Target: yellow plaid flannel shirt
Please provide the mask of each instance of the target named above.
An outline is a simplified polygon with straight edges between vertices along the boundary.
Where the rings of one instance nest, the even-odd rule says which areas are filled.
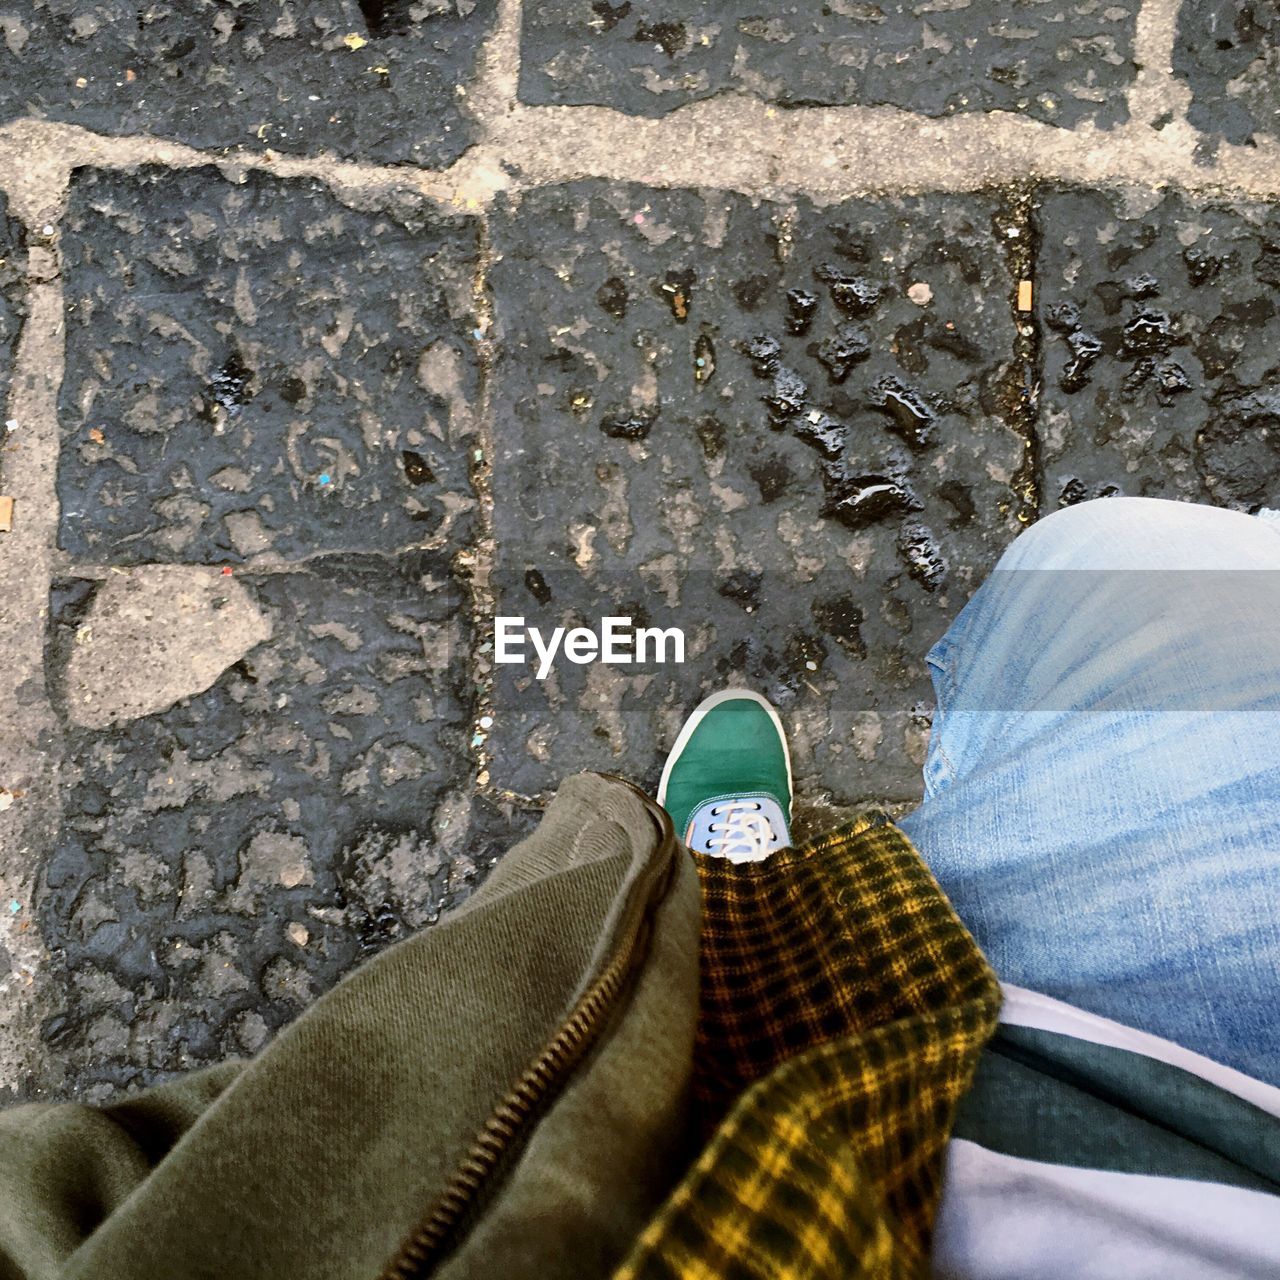
[[[698,856],[704,918],[701,952],[701,1001],[694,1088],[710,1141],[636,1245],[614,1280],[845,1280],[849,1277],[917,1277],[925,1274],[945,1148],[958,1101],[971,1082],[980,1052],[995,1029],[1000,997],[995,976],[907,837],[884,815],[871,814],[828,836],[753,864]]]

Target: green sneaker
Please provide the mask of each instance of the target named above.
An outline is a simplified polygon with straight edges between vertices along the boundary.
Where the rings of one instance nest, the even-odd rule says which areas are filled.
[[[692,851],[726,857],[735,862],[759,861],[790,844],[789,828],[792,791],[790,756],[783,728],[775,709],[761,696],[743,689],[729,689],[706,698],[686,721],[667,760],[658,791],[658,801],[669,812],[677,831]]]

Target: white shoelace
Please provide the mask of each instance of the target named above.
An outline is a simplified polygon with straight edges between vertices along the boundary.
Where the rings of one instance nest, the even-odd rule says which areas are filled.
[[[712,821],[707,827],[709,834],[707,853],[727,858],[757,859],[778,847],[781,843],[760,803],[755,801],[728,801],[710,808],[712,817],[722,821]]]

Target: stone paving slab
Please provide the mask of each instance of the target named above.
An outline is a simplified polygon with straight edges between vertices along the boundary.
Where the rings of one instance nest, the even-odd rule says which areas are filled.
[[[1040,429],[1046,509],[1113,492],[1208,502],[1247,510],[1280,505],[1280,210],[1272,205],[1197,203],[1170,191],[1148,208],[1128,208],[1124,194],[1065,189],[1047,194],[1039,211],[1038,309],[1045,322],[1045,376]]]
[[[63,231],[68,356],[60,403],[63,444],[58,480],[61,514],[59,545],[82,562],[121,564],[176,560],[192,563],[237,563],[262,555],[292,559],[332,550],[393,550],[467,532],[471,506],[467,455],[476,385],[471,286],[477,251],[477,222],[444,216],[413,194],[389,196],[383,206],[352,210],[320,183],[252,173],[238,185],[211,168],[175,172],[148,168],[134,173],[77,172]]]
[[[66,728],[69,762],[65,828],[44,869],[39,923],[65,971],[66,1003],[44,1027],[49,1044],[82,1086],[115,1087],[251,1050],[364,956],[432,920],[482,873],[506,842],[506,821],[476,801],[468,742],[473,711],[465,595],[443,556],[418,555],[395,560],[372,557],[319,558],[297,573],[210,575],[214,611],[256,613],[263,638],[207,687],[139,718],[85,728],[87,704],[112,697],[113,673],[76,669],[77,654],[113,625],[117,576],[55,582],[48,664]],[[192,613],[175,603],[168,615],[158,603],[151,625],[160,645],[198,650],[217,641],[199,634]],[[130,572],[134,592],[146,593],[149,568]],[[156,678],[149,661],[134,676],[135,682]],[[182,596],[162,582],[165,600]]]
[[[1193,126],[1230,143],[1249,143],[1256,137],[1280,138],[1280,7],[1260,0],[1185,0],[1180,8],[1173,63],[1175,73],[1186,80],[1193,93],[1187,116]]]
[[[270,147],[285,153],[331,152],[367,161],[442,166],[454,161],[475,138],[464,91],[475,74],[476,55],[496,13],[496,0],[318,0],[228,4],[221,0],[142,6],[109,0],[7,0],[0,12],[0,123],[22,116],[64,121],[107,134],[149,133],[203,148]]]
[[[1132,55],[1137,0],[1025,0],[1013,6],[1000,0],[805,0],[765,7],[745,0],[663,0],[655,5],[606,0],[548,0],[524,9],[520,96],[529,103],[600,104],[638,115],[660,116],[680,105],[727,90],[746,92],[782,106],[863,104],[893,106],[935,117],[973,111],[1010,110],[1069,128],[1087,120],[1104,129],[1128,119],[1125,90],[1137,74]]]
[[[6,201],[0,193],[0,446],[8,433],[4,424],[9,418],[6,410],[13,358],[16,352],[24,309],[25,241],[21,225],[9,215]]]
[[[928,723],[929,684],[922,657],[1017,528],[1014,486],[1023,444],[1007,420],[1016,401],[1014,293],[1004,248],[1015,225],[997,196],[936,196],[783,209],[729,194],[580,182],[530,193],[499,210],[493,227],[497,346],[494,483],[498,610],[544,628],[630,614],[648,625],[683,626],[690,646],[684,667],[577,666],[562,661],[546,682],[522,665],[496,666],[493,776],[522,792],[542,791],[573,768],[606,766],[653,784],[666,746],[698,696],[731,680],[752,682],[787,714],[802,782],[845,798],[914,796]]]

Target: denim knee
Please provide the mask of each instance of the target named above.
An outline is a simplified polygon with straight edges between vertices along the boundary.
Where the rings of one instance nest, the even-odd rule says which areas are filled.
[[[1141,497],[1112,497],[1092,500],[1054,512],[1020,535],[999,563],[998,569],[1168,569],[1280,568],[1280,539],[1275,528],[1245,513],[1199,504]]]

